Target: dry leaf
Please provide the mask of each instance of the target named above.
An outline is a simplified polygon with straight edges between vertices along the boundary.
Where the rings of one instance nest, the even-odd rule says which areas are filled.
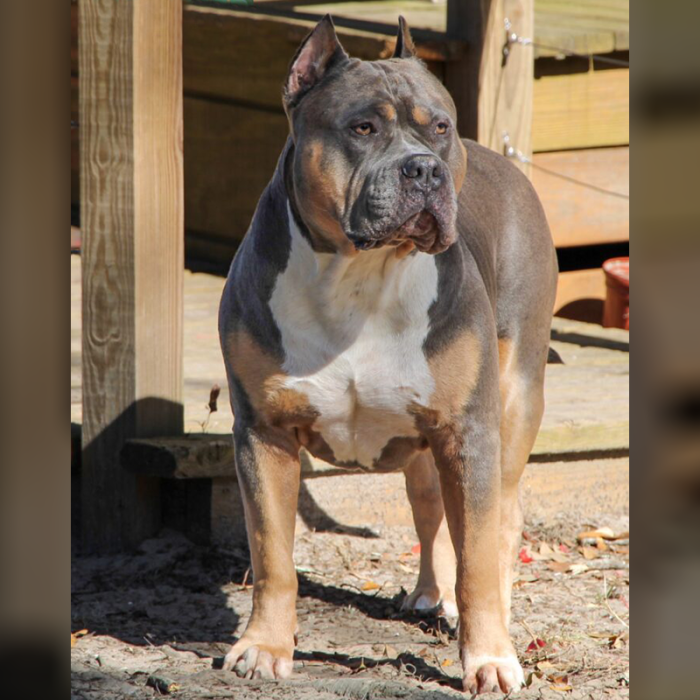
[[[523,547],[519,553],[519,558],[521,562],[525,564],[533,562],[533,558],[527,548]]]
[[[538,687],[544,683],[544,674],[540,672],[532,672],[528,674],[525,683],[526,687],[529,688]]]
[[[599,555],[599,551],[597,548],[588,546],[581,547],[581,552],[583,556],[586,560],[591,560],[596,559]]]
[[[555,691],[562,692],[569,692],[573,690],[572,686],[568,685],[550,685],[550,689]]]
[[[218,409],[218,404],[217,404],[221,389],[217,384],[214,384],[211,389],[210,393],[210,397],[208,405],[210,412],[216,412]]]
[[[554,551],[551,546],[544,542],[540,543],[539,554],[545,557],[550,557]]]
[[[454,663],[452,659],[447,658],[443,660],[441,664],[442,667],[448,667],[452,665]]]
[[[575,575],[581,574],[582,573],[588,570],[589,567],[585,564],[572,564],[570,567],[570,572]]]
[[[379,584],[373,581],[367,581],[362,585],[361,590],[366,591],[376,590],[380,588]]]
[[[616,649],[623,648],[629,640],[629,633],[630,632],[626,631],[619,634],[613,636],[609,638],[609,648]]]
[[[526,649],[526,653],[531,653],[543,648],[546,646],[546,642],[542,639],[536,638],[531,642]]]
[[[71,633],[71,647],[74,647],[78,639],[88,634],[88,630],[87,629],[84,629]]]
[[[551,561],[553,562],[549,562],[548,567],[551,570],[557,573],[565,573],[570,570],[571,565],[567,562]]]
[[[585,539],[596,539],[601,538],[605,540],[610,540],[629,539],[630,532],[628,531],[616,534],[608,527],[604,527],[595,530],[583,532],[577,535],[577,540],[581,541]]]

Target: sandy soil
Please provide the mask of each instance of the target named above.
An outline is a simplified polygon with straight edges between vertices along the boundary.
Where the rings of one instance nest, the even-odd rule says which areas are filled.
[[[338,698],[434,700],[465,696],[460,692],[459,665],[454,632],[447,620],[400,613],[401,600],[414,583],[418,568],[415,533],[407,527],[375,528],[374,537],[306,532],[297,535],[296,557],[300,586],[298,605],[300,633],[293,678],[287,682],[244,681],[220,669],[222,656],[245,626],[251,607],[247,551],[197,547],[176,533],[168,532],[143,544],[138,554],[107,557],[75,557],[73,571],[72,697],[93,699],[170,697],[186,699],[203,698],[334,700]],[[514,596],[512,634],[530,684],[518,698],[621,698],[629,696],[629,558],[628,519],[621,515],[602,523],[560,519],[555,522],[527,524]],[[591,540],[585,548],[576,540],[580,532],[607,525],[619,540]]]

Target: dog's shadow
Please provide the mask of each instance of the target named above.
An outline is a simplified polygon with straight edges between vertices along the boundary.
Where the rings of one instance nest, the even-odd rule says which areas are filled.
[[[341,587],[316,582],[299,572],[299,598],[312,598],[339,607],[352,607],[368,617],[380,621],[399,621],[416,627],[426,634],[445,641],[456,639],[456,629],[446,618],[433,614],[420,614],[401,610],[401,605],[406,594],[403,590],[392,598],[381,597],[376,594],[367,594]],[[462,682],[460,678],[447,676],[441,669],[430,664],[421,656],[405,651],[394,657],[385,657],[357,656],[338,652],[310,651],[295,650],[294,661],[319,662],[340,665],[354,672],[388,665],[422,682],[431,682],[461,690]],[[223,665],[223,657],[212,658],[212,668],[221,669]]]

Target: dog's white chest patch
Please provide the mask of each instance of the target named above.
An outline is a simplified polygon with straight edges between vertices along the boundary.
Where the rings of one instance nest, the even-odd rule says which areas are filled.
[[[413,401],[426,406],[435,386],[422,348],[429,329],[429,309],[437,295],[438,276],[434,258],[421,252],[398,260],[394,248],[382,248],[352,257],[315,252],[299,230],[290,213],[291,249],[287,268],[277,279],[270,301],[270,307],[280,332],[285,356],[283,369],[288,376],[286,387],[303,393],[319,415],[312,427],[325,439],[338,462],[355,462],[371,468],[390,438],[417,435],[412,416],[406,410]]]

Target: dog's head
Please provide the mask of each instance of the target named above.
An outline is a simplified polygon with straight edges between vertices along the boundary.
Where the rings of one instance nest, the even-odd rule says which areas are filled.
[[[334,249],[345,248],[351,244],[359,251],[388,245],[440,254],[456,240],[457,197],[466,172],[466,152],[457,134],[455,106],[447,91],[414,55],[414,48],[406,23],[401,17],[396,48],[393,58],[371,62],[349,58],[338,40],[330,15],[325,17],[302,43],[292,61],[284,89],[284,103],[294,143],[293,184],[297,210],[313,237]]]

